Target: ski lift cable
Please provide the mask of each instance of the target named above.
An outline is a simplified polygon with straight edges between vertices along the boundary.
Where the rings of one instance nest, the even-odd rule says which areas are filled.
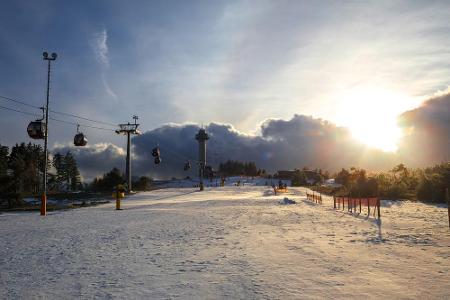
[[[48,111],[57,114],[68,116],[81,119],[92,122],[98,123],[115,127],[117,127],[117,124],[96,120],[89,118],[69,113],[62,112],[58,111],[50,110]],[[8,97],[0,95],[0,99],[1,99],[17,103],[23,105],[35,108],[36,109],[40,109],[42,108],[19,100],[18,100]]]
[[[51,117],[48,118],[51,120],[72,125],[78,125],[81,127],[89,128],[108,131],[116,131],[113,129],[95,126],[62,120]],[[49,110],[49,112],[73,117],[89,121],[103,124],[116,127],[118,125],[110,123],[96,120],[68,113],[61,112]],[[189,158],[169,148],[170,147],[160,146],[162,148],[166,151],[170,152],[177,156],[184,161],[201,162],[198,160]],[[17,100],[12,98],[0,95],[0,99],[6,100],[27,106],[37,109],[42,109],[42,107],[35,106],[22,101]],[[0,106],[0,109],[8,110],[32,116],[39,117],[39,114],[27,112],[3,106]]]
[[[84,127],[102,130],[113,131],[114,133],[114,130],[113,129],[105,128],[94,126],[67,121],[62,120],[49,117],[49,119],[55,121],[68,124],[75,125],[80,125],[80,127]],[[40,117],[38,114],[34,113],[27,112],[11,108],[3,106],[0,106],[0,109],[8,110],[23,114],[28,115],[30,115],[36,117]]]
[[[40,107],[26,103],[12,98],[0,95],[0,98],[3,100],[5,100],[13,102],[27,106],[32,107],[38,109],[40,109]]]
[[[31,116],[39,117],[39,115],[35,113],[32,113],[19,110],[3,106],[0,106],[1,109],[3,109],[12,111],[28,115],[33,115]]]
[[[159,147],[174,154],[180,158],[184,161],[200,162],[200,161],[193,159],[187,157],[181,154],[180,154],[177,152],[168,148],[169,147],[161,146],[159,143]]]
[[[81,127],[91,128],[96,129],[110,131],[114,132],[115,130],[108,128],[106,128],[94,126],[83,124],[78,123],[74,122],[66,121],[50,117],[49,118],[49,119],[55,121],[68,124],[75,125],[79,125]]]
[[[68,113],[60,112],[52,110],[49,110],[49,112],[50,112],[62,115],[69,116],[76,118],[77,118],[89,121],[98,123],[115,127],[117,127],[117,124],[114,124],[107,122],[95,120],[88,118]]]

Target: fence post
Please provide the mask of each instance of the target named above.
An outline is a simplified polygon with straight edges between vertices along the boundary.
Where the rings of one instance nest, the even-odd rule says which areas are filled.
[[[449,229],[450,227],[450,201],[449,192],[449,188],[446,188],[446,195],[448,207],[448,213],[449,225]]]
[[[335,197],[333,194],[333,199],[334,209],[336,209],[336,202]],[[449,225],[450,227],[450,224]]]
[[[361,204],[362,199],[360,197],[359,200],[359,213],[361,214],[362,209]]]
[[[379,197],[378,199],[377,197],[378,211],[378,219],[380,219],[381,218],[380,207],[381,206],[380,203],[381,202]]]
[[[370,198],[367,198],[368,210],[368,217],[370,217]]]

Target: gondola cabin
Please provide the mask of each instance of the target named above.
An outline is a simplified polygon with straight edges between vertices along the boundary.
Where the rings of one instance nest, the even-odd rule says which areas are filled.
[[[46,128],[45,123],[40,120],[38,120],[30,122],[27,128],[27,132],[29,136],[30,137],[34,139],[43,139],[45,138]]]
[[[77,146],[85,146],[87,143],[87,139],[83,133],[77,133],[74,138],[74,145]]]

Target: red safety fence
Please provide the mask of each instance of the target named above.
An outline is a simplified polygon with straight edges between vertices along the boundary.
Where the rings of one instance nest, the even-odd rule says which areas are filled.
[[[362,198],[340,197],[333,197],[334,203],[334,209],[340,209],[345,210],[347,207],[347,211],[354,213],[359,209],[359,213],[362,213],[362,207],[367,207],[367,215],[370,216],[371,212],[371,206],[372,208],[374,218],[376,211],[379,220],[381,216],[380,209],[380,199],[376,197],[366,198]]]
[[[312,201],[319,204],[322,204],[322,198],[321,194],[317,194],[313,192],[314,193],[308,193],[307,191],[306,195],[308,200]]]

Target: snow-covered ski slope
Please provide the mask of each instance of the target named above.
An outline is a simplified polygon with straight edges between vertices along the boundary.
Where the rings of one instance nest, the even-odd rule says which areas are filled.
[[[114,211],[114,203],[81,209],[51,212],[45,217],[40,217],[37,212],[0,214],[0,299],[62,299],[95,298],[142,299],[230,299],[363,299],[450,299],[450,232],[447,226],[446,208],[410,202],[386,203],[382,210],[382,222],[381,227],[372,219],[333,210],[331,199],[325,199],[323,206],[306,201],[302,188],[291,188],[289,194],[275,196],[270,188],[259,186],[208,188],[202,193],[192,188],[172,188],[137,194],[122,201],[123,211]],[[297,204],[281,206],[278,202],[285,197],[295,200]]]

